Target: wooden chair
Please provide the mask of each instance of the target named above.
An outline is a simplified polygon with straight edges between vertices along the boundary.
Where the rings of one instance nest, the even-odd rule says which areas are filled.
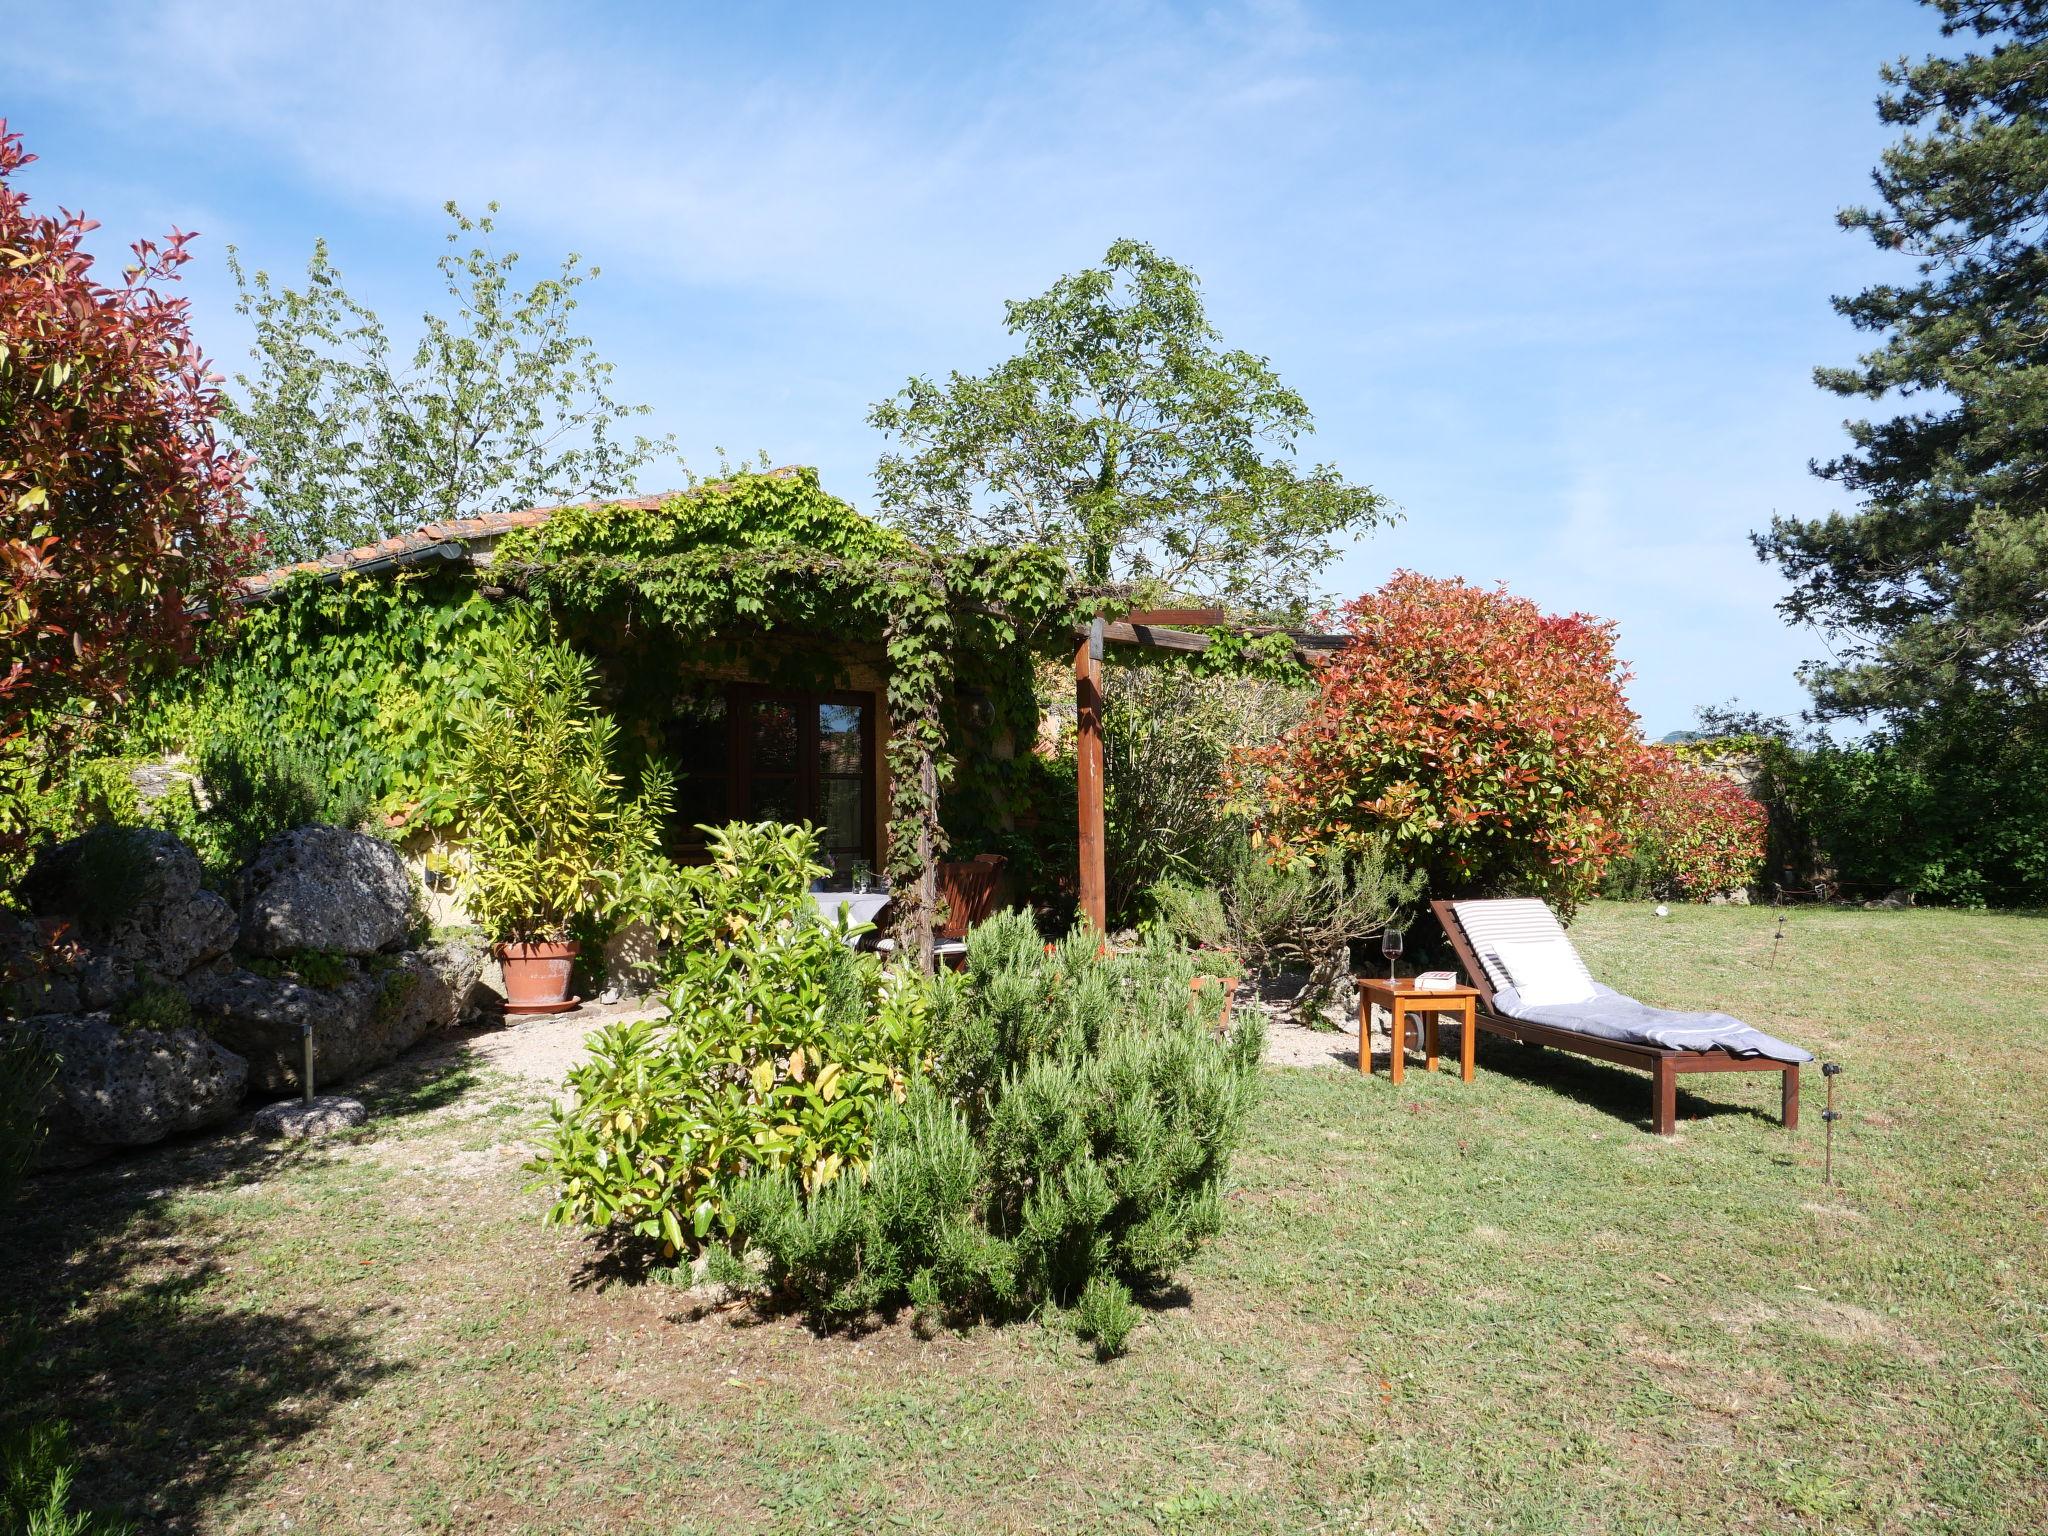
[[[1777,1072],[1781,1074],[1781,1118],[1787,1131],[1798,1127],[1800,1065],[1766,1057],[1740,1057],[1718,1047],[1707,1050],[1677,1050],[1644,1043],[1616,1040],[1507,1016],[1496,1009],[1494,983],[1450,901],[1437,900],[1430,903],[1472,986],[1480,992],[1479,1030],[1532,1045],[1544,1045],[1596,1059],[1648,1070],[1653,1080],[1653,1130],[1660,1136],[1676,1134],[1676,1078],[1683,1074],[1711,1072]]]
[[[965,963],[967,931],[994,912],[1001,873],[1007,862],[1004,856],[984,853],[966,861],[941,861],[936,870],[939,892],[947,914],[935,930],[934,957],[956,967]]]

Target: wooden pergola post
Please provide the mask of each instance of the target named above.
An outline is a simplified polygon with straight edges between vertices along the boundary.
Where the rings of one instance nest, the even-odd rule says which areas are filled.
[[[1102,619],[1096,618],[1078,644],[1074,662],[1076,679],[1079,901],[1081,911],[1099,932],[1106,932],[1106,874],[1104,844],[1104,762],[1103,755],[1101,669],[1104,628]]]
[[[1099,933],[1107,933],[1106,871],[1104,829],[1104,757],[1102,727],[1102,666],[1106,641],[1197,653],[1209,646],[1209,636],[1163,627],[1179,623],[1216,625],[1225,622],[1221,608],[1186,608],[1139,611],[1113,623],[1096,616],[1077,636],[1075,663],[1077,718],[1077,779],[1079,907]]]

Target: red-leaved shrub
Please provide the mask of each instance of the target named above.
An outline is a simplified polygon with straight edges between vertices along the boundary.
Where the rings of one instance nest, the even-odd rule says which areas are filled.
[[[1353,641],[1324,667],[1309,715],[1276,746],[1241,755],[1233,786],[1238,802],[1282,848],[1354,847],[1384,835],[1392,863],[1422,870],[1434,898],[1511,893],[1544,896],[1567,911],[1592,890],[1609,859],[1623,849],[1648,757],[1621,689],[1628,673],[1615,657],[1612,624],[1582,615],[1555,616],[1503,590],[1403,572],[1342,610]]]
[[[1646,762],[1633,830],[1634,857],[1654,893],[1694,901],[1754,883],[1766,853],[1767,812],[1733,780],[1689,763],[1665,747],[1652,747]]]
[[[188,258],[185,233],[133,245],[133,263],[111,287],[95,281],[82,238],[97,225],[79,214],[35,214],[11,178],[33,159],[0,118],[0,747],[19,734],[33,714],[46,737],[65,722],[48,716],[57,706],[119,698],[137,674],[188,657],[196,634],[195,609],[224,617],[224,597],[248,546],[238,518],[239,460],[216,436],[217,384],[188,334],[185,300],[159,291]]]

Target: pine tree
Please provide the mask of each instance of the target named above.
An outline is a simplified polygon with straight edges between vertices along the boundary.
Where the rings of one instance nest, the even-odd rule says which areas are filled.
[[[1844,209],[1840,223],[1918,261],[1917,281],[1876,285],[1834,302],[1858,329],[1884,338],[1854,366],[1817,369],[1817,383],[1845,397],[1902,402],[1900,415],[1848,423],[1852,450],[1814,469],[1856,497],[1861,509],[1808,521],[1780,517],[1754,540],[1761,558],[1777,562],[1795,586],[1780,608],[1789,618],[1818,625],[1835,639],[1836,660],[1804,669],[1820,714],[1913,718],[1974,696],[2030,711],[2048,699],[2048,0],[1928,0],[1943,16],[1943,35],[1971,40],[1959,55],[1886,65],[1880,118],[1905,130],[1874,175],[1880,206]]]

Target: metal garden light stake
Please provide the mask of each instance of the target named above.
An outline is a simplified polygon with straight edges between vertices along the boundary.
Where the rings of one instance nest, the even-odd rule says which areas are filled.
[[[1834,1125],[1839,1116],[1834,1106],[1835,1090],[1835,1078],[1843,1071],[1839,1063],[1825,1062],[1821,1067],[1827,1087],[1827,1105],[1822,1114],[1826,1132],[1825,1137],[1824,1185],[1832,1186],[1832,1141]]]
[[[1781,912],[1778,918],[1777,927],[1774,935],[1769,968],[1774,970],[1780,944],[1785,935],[1786,915]]]

